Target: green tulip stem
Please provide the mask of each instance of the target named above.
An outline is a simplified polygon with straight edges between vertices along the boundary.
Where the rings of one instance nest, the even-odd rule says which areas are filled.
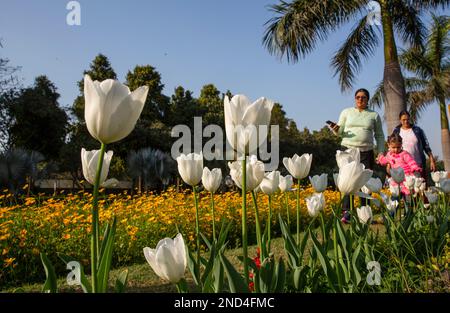
[[[290,228],[290,222],[289,205],[289,195],[287,191],[285,194],[286,211],[287,219],[287,223]]]
[[[298,179],[297,194],[296,203],[296,207],[297,227],[297,237],[296,235],[297,242],[297,246],[300,242],[300,204],[299,200],[300,194],[300,179]]]
[[[248,251],[247,248],[247,221],[246,198],[246,157],[244,154],[244,158],[242,161],[242,242],[243,248],[244,270],[244,274],[246,285],[247,287],[249,284]]]
[[[262,247],[261,234],[261,230],[259,217],[259,213],[256,196],[254,191],[251,192],[255,210],[256,229],[257,243],[257,244],[260,250],[261,255],[261,259],[264,259],[262,254],[263,252]]]
[[[269,210],[267,223],[268,235],[268,253],[270,253],[271,241],[271,225],[272,207],[272,199],[271,195],[268,195],[269,205]]]
[[[399,207],[398,205],[399,209],[399,221],[401,221],[401,208],[400,204],[402,196],[401,198],[401,189],[400,184],[398,184],[399,198]]]
[[[212,219],[213,236],[213,240],[214,242],[216,241],[216,237],[215,222],[215,213],[214,200],[214,196],[213,192],[210,193],[211,197],[211,201]]]
[[[193,186],[194,200],[196,211],[196,236],[197,256],[197,272],[198,278],[197,276],[197,280],[201,285],[200,274],[200,262],[201,264],[200,256],[200,241],[199,222],[199,216],[198,201],[198,197],[197,193],[196,186]]]
[[[176,285],[178,293],[187,293],[189,291],[188,288],[186,280],[183,278],[177,283],[176,284]]]
[[[92,218],[91,251],[92,292],[95,293],[99,290],[98,289],[97,270],[100,257],[99,248],[99,223],[98,200],[98,193],[100,184],[100,180],[102,169],[104,156],[106,148],[106,145],[102,143],[98,162],[94,185],[93,194]]]

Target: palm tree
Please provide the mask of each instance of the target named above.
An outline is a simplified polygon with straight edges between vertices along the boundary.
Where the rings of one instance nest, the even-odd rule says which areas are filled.
[[[450,48],[450,40],[448,35],[450,30],[450,22],[448,16],[436,16],[432,15],[432,22],[424,49],[411,48],[402,52],[399,58],[403,68],[415,74],[416,76],[405,79],[407,94],[408,107],[414,121],[418,119],[425,109],[432,103],[437,102],[440,108],[441,138],[445,170],[450,171],[450,138],[448,117],[445,102],[450,96],[450,60],[449,56]],[[385,98],[382,82],[375,93],[370,104],[380,106]]]
[[[318,41],[325,41],[330,34],[354,18],[360,18],[343,44],[332,58],[331,65],[335,71],[335,75],[339,74],[339,81],[342,91],[352,88],[355,77],[362,65],[362,59],[366,59],[375,53],[375,49],[379,44],[381,35],[384,49],[384,58],[385,62],[383,80],[385,95],[385,116],[389,133],[395,127],[400,111],[406,108],[406,95],[403,78],[399,63],[395,38],[395,32],[404,42],[416,47],[422,47],[424,35],[424,27],[420,17],[421,12],[441,6],[444,8],[450,4],[450,0],[426,0],[422,1],[402,0],[387,0],[371,1],[370,4],[375,4],[381,17],[381,32],[377,32],[377,27],[368,22],[368,0],[294,0],[290,3],[281,0],[279,4],[270,6],[271,10],[279,15],[270,19],[266,23],[267,27],[263,39],[263,43],[271,54],[277,54],[280,58],[286,55],[288,62],[296,62],[314,49]]]

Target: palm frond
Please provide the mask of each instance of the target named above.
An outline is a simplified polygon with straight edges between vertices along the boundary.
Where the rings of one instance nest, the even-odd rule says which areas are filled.
[[[435,101],[435,97],[433,92],[433,88],[429,88],[423,89],[425,90],[414,91],[407,93],[408,103],[408,108],[413,122],[416,122],[421,116],[428,106]]]
[[[296,62],[300,58],[311,52],[316,46],[317,42],[322,42],[326,40],[329,34],[348,21],[355,14],[365,7],[366,1],[358,0],[336,0],[332,1],[324,0],[315,1],[303,0],[295,0],[289,3],[283,0],[278,4],[269,6],[269,10],[278,15],[270,19],[265,23],[266,29],[263,38],[263,44],[268,50],[270,54],[276,55],[280,58],[286,56],[288,62]]]
[[[407,70],[414,73],[422,79],[429,79],[433,74],[433,65],[431,60],[427,56],[424,51],[416,48],[411,48],[407,50],[401,50],[399,57],[399,61],[402,66]]]
[[[426,34],[426,28],[422,21],[420,16],[420,12],[415,5],[411,5],[404,1],[390,1],[390,10],[394,26],[403,42],[408,45],[417,49],[424,49],[424,41]]]
[[[419,1],[415,0],[410,0],[406,1],[409,5],[413,6],[417,9],[425,9],[423,10],[430,9],[435,9],[439,8],[439,7],[443,9],[449,6],[450,4],[450,0],[423,0]]]
[[[372,109],[376,108],[374,107],[381,108],[384,102],[384,88],[383,79],[377,86],[368,104],[371,109]]]
[[[346,90],[352,87],[356,74],[360,71],[362,63],[362,57],[366,59],[373,55],[379,42],[378,37],[374,30],[374,27],[368,25],[366,15],[354,27],[344,43],[332,58],[331,65],[335,70],[334,76],[339,75],[339,81],[342,91]]]
[[[449,58],[450,46],[450,39],[448,35],[450,28],[450,20],[448,16],[435,16],[433,13],[432,18],[433,21],[427,43],[427,47],[429,48],[427,52],[430,56],[433,61],[433,66],[435,70],[441,69],[443,64],[448,62]]]

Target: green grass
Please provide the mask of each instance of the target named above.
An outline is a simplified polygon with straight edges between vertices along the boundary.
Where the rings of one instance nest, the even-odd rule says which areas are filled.
[[[110,286],[112,293],[114,290],[114,283],[118,275],[126,269],[129,271],[126,292],[143,293],[176,292],[175,286],[159,278],[150,267],[148,263],[137,264],[111,270],[110,275]],[[27,284],[9,288],[0,291],[4,293],[21,292],[30,293],[42,291],[43,283]],[[239,272],[243,273],[243,264],[238,258],[242,253],[242,248],[227,249],[225,253],[226,256]],[[286,254],[284,248],[284,243],[282,238],[273,238],[272,243],[271,250],[277,258],[281,257],[286,260]],[[63,276],[58,279],[58,292],[83,292],[80,286],[71,286],[67,284],[66,277]],[[375,223],[371,228],[373,232],[380,232],[380,235],[384,234],[384,226]],[[189,269],[186,272],[186,279],[190,287],[190,290],[194,290],[194,284]],[[248,247],[249,257],[253,258],[256,257],[256,245]],[[70,272],[67,269],[66,275]],[[348,228],[348,225],[343,226]],[[311,243],[310,238],[308,243]]]

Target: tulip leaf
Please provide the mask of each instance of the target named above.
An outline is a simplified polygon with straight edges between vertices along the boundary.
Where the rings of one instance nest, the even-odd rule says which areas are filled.
[[[211,243],[202,232],[199,232],[203,240],[206,244],[209,250],[210,249],[211,251]]]
[[[56,293],[57,291],[57,279],[54,267],[49,259],[45,253],[40,253],[41,260],[46,274],[46,280],[43,286],[42,291],[42,292],[49,293]]]
[[[301,267],[296,267],[293,272],[293,280],[294,286],[297,291],[302,291],[303,288],[305,284],[306,275],[309,268],[308,266],[299,266]]]
[[[106,292],[108,287],[109,273],[111,265],[113,252],[115,235],[116,227],[116,217],[114,217],[113,222],[111,228],[108,233],[108,237],[103,239],[106,240],[104,251],[100,259],[100,264],[98,270],[98,277],[97,275],[99,289],[97,289],[101,292]]]
[[[224,267],[225,272],[227,276],[230,290],[232,293],[241,292],[241,293],[249,291],[244,279],[243,278],[236,270],[227,258],[222,254],[219,255],[219,256]]]
[[[282,233],[284,240],[284,246],[287,253],[289,257],[288,259],[289,265],[293,268],[297,266],[298,266],[298,261],[302,261],[300,259],[300,254],[295,243],[295,241],[292,235],[289,231],[287,226],[281,217],[280,213],[279,216],[279,221]]]
[[[325,274],[329,282],[332,289],[336,291],[336,289],[335,285],[337,281],[336,273],[333,271],[328,259],[315,236],[313,236],[311,229],[310,232],[310,236],[313,242],[314,247],[316,252],[317,252],[317,256],[321,264]]]
[[[109,235],[110,235],[110,225],[111,224],[107,223],[104,232],[103,239],[101,243],[101,246],[100,253],[98,256],[98,268],[100,265],[100,261],[104,252],[106,248],[107,243]]]
[[[357,263],[358,258],[361,250],[361,244],[358,244],[358,245],[354,251],[352,257],[352,261],[353,271],[356,281],[356,285],[358,285],[359,284],[361,280],[361,276],[358,270]]]
[[[78,262],[80,270],[80,283],[82,288],[85,293],[91,293],[91,286],[90,282],[86,277],[85,272],[84,274],[84,269],[83,265],[74,258],[70,256],[61,253],[57,253],[58,257],[66,264],[67,264],[72,261]]]
[[[206,263],[205,269],[202,277],[202,281],[205,281],[208,276],[213,268],[216,251],[215,245],[212,245],[210,248],[210,253],[208,261]]]
[[[276,272],[277,270],[276,277],[277,277],[276,281],[276,285],[274,289],[274,292],[283,292],[284,290],[286,279],[286,270],[283,259],[280,256],[279,261],[276,265]]]
[[[125,291],[128,275],[128,269],[125,269],[125,270],[121,272],[116,280],[115,289],[116,292],[118,293],[122,293]]]
[[[197,262],[191,251],[188,250],[187,252],[188,258],[188,266],[195,284],[199,287],[200,283],[198,280],[199,274],[198,276],[198,271]],[[187,246],[186,249],[188,249]]]
[[[224,269],[220,260],[220,257],[216,257],[214,261],[214,266],[213,271],[214,275],[214,291],[217,293],[221,292],[223,288],[224,276]]]
[[[223,220],[221,228],[219,234],[218,238],[218,242],[217,246],[218,248],[224,246],[230,229],[232,224],[233,223],[229,222],[226,224],[225,225],[225,220]],[[220,250],[219,248],[218,250]]]

